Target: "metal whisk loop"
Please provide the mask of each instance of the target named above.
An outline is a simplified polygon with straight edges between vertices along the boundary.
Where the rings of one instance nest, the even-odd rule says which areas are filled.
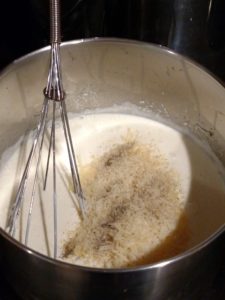
[[[15,228],[16,222],[22,203],[23,198],[26,188],[27,181],[33,158],[35,151],[37,147],[39,138],[40,138],[41,134],[43,134],[43,130],[46,123],[46,121],[48,110],[48,99],[44,99],[44,101],[42,109],[40,118],[34,138],[31,150],[29,154],[27,162],[20,183],[16,196],[15,201],[11,209],[7,224],[7,228],[10,235],[14,236],[15,232]]]
[[[59,0],[50,0],[51,32],[51,60],[50,67],[46,89],[44,91],[45,96],[50,99],[56,101],[60,101],[60,110],[61,116],[68,153],[74,189],[78,197],[79,205],[81,212],[83,218],[85,211],[84,204],[84,198],[80,181],[77,165],[75,157],[75,153],[72,141],[70,129],[67,114],[66,105],[64,101],[65,93],[63,89],[62,78],[61,74],[60,53],[61,32],[60,27],[60,11]],[[48,157],[47,162],[46,172],[44,184],[44,188],[46,187],[47,177],[49,167],[50,151],[52,144],[52,138],[50,141]]]
[[[78,169],[75,158],[75,152],[73,146],[70,129],[69,124],[66,107],[65,101],[60,102],[60,110],[64,133],[66,140],[67,147],[69,158],[71,171],[73,184],[74,188],[74,192],[76,192],[78,199],[82,217],[83,219],[85,215],[84,197],[80,181]]]

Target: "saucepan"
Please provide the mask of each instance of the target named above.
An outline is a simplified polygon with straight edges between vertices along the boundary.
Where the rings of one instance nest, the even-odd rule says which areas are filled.
[[[202,141],[215,155],[222,165],[225,165],[225,90],[221,83],[200,66],[186,58],[162,47],[135,41],[112,39],[91,39],[63,43],[61,47],[63,76],[67,98],[68,111],[79,112],[87,110],[116,108],[127,113],[131,107],[147,116],[154,115],[188,132],[195,138]],[[218,205],[216,192],[207,214],[197,213],[198,225],[204,232],[201,239],[193,246],[177,255],[155,263],[120,269],[101,269],[79,266],[55,260],[26,247],[8,235],[4,228],[0,228],[0,255],[1,267],[8,281],[19,295],[24,299],[123,299],[153,300],[166,299],[200,299],[201,289],[209,283],[220,265],[221,248],[224,243],[225,219],[225,211],[222,206],[218,209],[211,209]],[[46,81],[48,69],[49,49],[48,47],[30,54],[14,62],[2,72],[0,79],[0,154],[16,142],[21,135],[34,125],[38,117],[43,98],[42,91]],[[0,190],[4,188],[0,182]]]

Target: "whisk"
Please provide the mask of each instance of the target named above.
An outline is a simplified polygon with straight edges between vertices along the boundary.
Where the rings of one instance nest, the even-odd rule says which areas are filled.
[[[65,100],[65,93],[63,88],[61,72],[60,51],[61,36],[60,19],[60,0],[50,0],[50,26],[51,50],[50,65],[46,88],[44,90],[44,99],[39,122],[37,126],[32,145],[19,186],[15,199],[11,208],[7,226],[8,233],[13,236],[15,235],[15,230],[17,219],[21,209],[24,198],[25,191],[27,187],[27,183],[32,162],[34,158],[34,154],[38,151],[31,196],[29,204],[29,210],[25,232],[25,244],[27,246],[29,234],[35,195],[37,187],[38,171],[41,159],[44,137],[46,133],[46,127],[50,102],[53,106],[52,111],[51,130],[48,151],[45,175],[44,180],[43,189],[46,188],[50,161],[50,157],[52,154],[53,190],[53,207],[54,231],[53,246],[54,248],[53,255],[55,259],[57,256],[57,193],[56,187],[57,183],[56,172],[56,132],[55,128],[56,118],[56,110],[58,106],[62,123],[69,160],[74,191],[77,195],[81,216],[84,217],[85,212],[83,191],[81,185],[71,135]]]

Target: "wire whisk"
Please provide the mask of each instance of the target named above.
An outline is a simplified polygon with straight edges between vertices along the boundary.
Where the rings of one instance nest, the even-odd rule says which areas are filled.
[[[51,42],[50,65],[46,88],[44,90],[44,100],[39,121],[36,130],[32,145],[19,186],[14,202],[10,211],[7,228],[9,234],[13,236],[15,235],[16,222],[22,206],[32,162],[34,158],[34,154],[38,151],[37,160],[34,173],[34,178],[32,188],[31,198],[29,201],[29,210],[26,224],[24,245],[27,245],[29,236],[32,214],[37,186],[38,176],[38,172],[41,160],[44,137],[46,133],[46,128],[49,112],[49,105],[52,104],[52,115],[50,137],[49,142],[47,159],[43,187],[44,191],[46,188],[51,154],[52,156],[53,190],[52,200],[53,204],[54,235],[53,242],[54,248],[52,257],[57,258],[57,246],[58,242],[57,225],[57,194],[56,149],[56,111],[58,108],[61,120],[67,148],[74,191],[76,194],[79,204],[81,215],[84,219],[85,214],[84,197],[79,176],[75,153],[73,145],[65,100],[65,94],[62,81],[60,55],[61,32],[60,19],[60,5],[59,0],[50,0],[50,32]]]

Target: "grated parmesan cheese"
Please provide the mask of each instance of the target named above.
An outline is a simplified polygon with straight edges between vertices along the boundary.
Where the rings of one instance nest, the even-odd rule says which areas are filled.
[[[184,249],[188,240],[187,221],[184,216],[184,212],[177,174],[169,167],[169,163],[159,152],[155,146],[144,145],[133,141],[115,146],[101,157],[95,159],[81,171],[81,179],[86,199],[87,211],[86,217],[70,235],[64,246],[64,258],[74,263],[79,260],[79,264],[95,267],[114,268],[133,266],[156,261],[176,254]]]

